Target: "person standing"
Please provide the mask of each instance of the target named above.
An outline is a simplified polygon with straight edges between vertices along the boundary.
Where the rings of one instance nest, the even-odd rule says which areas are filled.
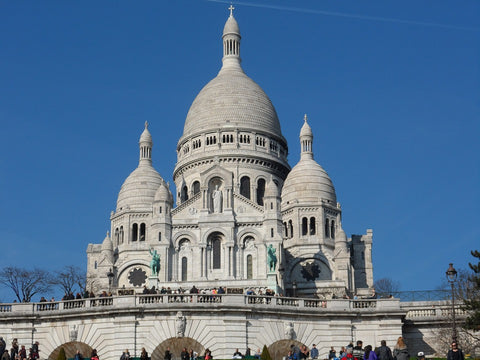
[[[141,351],[140,360],[147,360],[149,359],[148,354],[145,348],[143,347]]]
[[[364,350],[364,360],[376,360],[378,359],[376,354],[373,350],[371,345],[367,345]]]
[[[335,358],[336,356],[336,351],[333,346],[332,346],[329,352],[328,359],[330,359],[330,360]]]
[[[364,356],[363,343],[361,340],[358,340],[355,347],[353,347],[352,355],[355,360],[362,360]]]
[[[170,360],[172,359],[172,355],[170,351],[170,349],[168,346],[167,349],[165,351],[164,356],[164,360]]]
[[[406,345],[403,339],[403,337],[399,337],[397,341],[397,343],[394,348],[393,355],[394,360],[409,360],[409,353]]]
[[[464,360],[464,355],[461,349],[458,348],[458,345],[456,341],[453,341],[451,345],[451,349],[448,351],[447,356],[447,360]]]
[[[384,340],[381,341],[381,346],[376,349],[375,352],[379,360],[393,360],[393,358],[391,350],[386,344],[386,341]]]
[[[319,355],[319,352],[317,348],[316,349],[316,344],[313,344],[311,349],[310,351],[310,355],[312,359],[317,359]]]
[[[83,356],[81,354],[80,350],[77,350],[77,351],[74,357],[74,360],[83,360]]]

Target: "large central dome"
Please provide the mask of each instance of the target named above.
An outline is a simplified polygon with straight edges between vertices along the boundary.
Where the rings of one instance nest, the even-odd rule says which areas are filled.
[[[240,33],[238,24],[231,13],[223,30],[223,65],[217,76],[202,89],[193,102],[187,115],[181,142],[185,139],[199,134],[224,128],[248,129],[252,131],[267,134],[279,139],[283,139],[277,113],[270,99],[257,83],[245,74],[240,65]]]
[[[215,131],[220,127],[228,126],[253,130],[281,137],[280,124],[275,110],[270,100],[263,90],[240,69],[236,70],[222,71],[202,89],[194,101],[188,113],[184,128],[184,137],[211,130]]]

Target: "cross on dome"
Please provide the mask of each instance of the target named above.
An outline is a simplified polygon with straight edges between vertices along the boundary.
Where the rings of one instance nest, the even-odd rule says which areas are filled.
[[[232,6],[234,5],[232,3],[228,9],[230,10],[230,15],[232,18],[233,14],[233,10],[236,9]]]
[[[307,122],[307,114],[304,114],[304,121]]]
[[[145,120],[145,129],[148,129],[148,125],[149,125],[147,120],[146,122]]]

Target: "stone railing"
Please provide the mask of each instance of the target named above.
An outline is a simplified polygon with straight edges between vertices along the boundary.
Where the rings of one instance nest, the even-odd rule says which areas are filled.
[[[253,307],[303,309],[307,311],[328,311],[357,312],[401,310],[398,299],[364,300],[350,300],[346,299],[324,300],[318,299],[252,295],[220,294],[136,294],[120,296],[91,298],[65,301],[29,303],[0,304],[0,311],[5,317],[7,313],[18,314],[41,314],[66,311],[86,311],[96,308],[121,308],[125,307],[132,308],[170,308],[175,305],[189,307],[194,307],[199,309],[214,306],[234,307],[247,309]]]
[[[401,305],[402,308],[407,311],[406,315],[406,319],[415,321],[416,320],[444,319],[452,318],[452,305],[447,301],[423,301],[421,302],[402,302]],[[456,317],[461,318],[465,317],[469,314],[463,309],[461,304],[456,304],[454,309]]]

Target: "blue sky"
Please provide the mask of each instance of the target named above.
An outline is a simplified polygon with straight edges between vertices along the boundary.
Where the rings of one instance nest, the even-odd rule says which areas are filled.
[[[468,251],[479,248],[480,185],[480,4],[477,0],[453,1],[332,1],[254,0],[233,2],[242,34],[242,64],[245,71],[266,91],[276,108],[290,149],[289,161],[293,167],[299,159],[298,134],[306,112],[313,130],[315,159],[325,168],[333,180],[343,211],[343,226],[348,235],[365,233],[366,228],[374,229],[373,257],[375,278],[389,277],[400,282],[402,290],[434,289],[443,281],[449,261],[461,269],[471,258]],[[0,227],[2,266],[38,267],[54,270],[73,263],[85,269],[87,243],[101,243],[109,226],[109,212],[114,209],[120,185],[138,163],[138,139],[147,120],[154,140],[153,165],[167,181],[172,182],[176,144],[181,135],[186,114],[197,93],[221,69],[221,34],[228,15],[227,2],[195,0],[159,1],[0,1]],[[0,291],[0,300],[14,299],[8,291]]]

